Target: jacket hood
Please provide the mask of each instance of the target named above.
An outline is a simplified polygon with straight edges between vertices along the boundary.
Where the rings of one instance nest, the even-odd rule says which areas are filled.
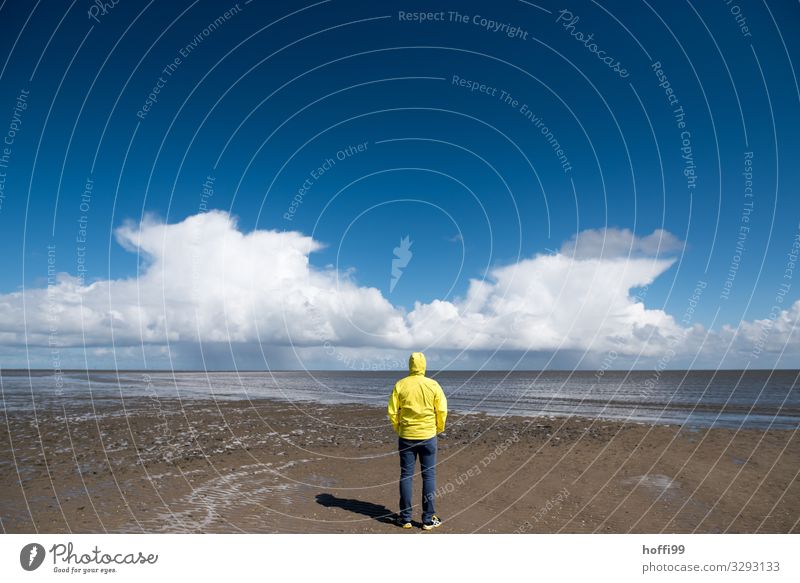
[[[415,352],[410,355],[409,360],[409,371],[411,375],[419,374],[424,375],[426,371],[426,360],[424,354],[420,352]]]

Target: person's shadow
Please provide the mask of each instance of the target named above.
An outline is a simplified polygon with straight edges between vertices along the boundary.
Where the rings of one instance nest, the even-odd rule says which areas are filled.
[[[363,515],[385,524],[394,524],[396,514],[389,510],[386,506],[354,499],[339,498],[331,494],[323,493],[316,496],[317,503],[326,507],[336,507],[344,509],[354,513]]]

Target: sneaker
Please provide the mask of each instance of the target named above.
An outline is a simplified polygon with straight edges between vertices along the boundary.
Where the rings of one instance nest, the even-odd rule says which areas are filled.
[[[403,519],[399,517],[397,517],[395,521],[395,524],[400,527],[404,529],[411,529],[412,527],[412,523]]]
[[[442,522],[435,514],[428,523],[423,523],[422,528],[424,530],[431,530],[440,526]]]

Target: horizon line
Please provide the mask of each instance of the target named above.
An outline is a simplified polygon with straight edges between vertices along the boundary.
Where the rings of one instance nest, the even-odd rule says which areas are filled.
[[[403,372],[408,369],[381,369],[377,370],[351,369],[314,369],[310,368],[286,369],[159,369],[133,368],[75,368],[54,370],[50,368],[0,368],[0,375],[6,372],[48,372],[52,374],[61,373],[88,372],[118,372],[189,373],[193,372],[200,373],[248,373],[261,372],[266,373],[289,372],[337,372],[360,373],[393,372]],[[427,369],[426,372],[521,372],[532,373],[555,372],[563,373],[586,372],[599,372],[601,369],[591,368],[563,369],[502,369],[486,368],[484,369]],[[720,367],[721,368],[665,368],[658,372],[738,372],[785,372],[794,371],[800,373],[800,368],[752,368],[748,369]],[[639,372],[655,372],[655,368],[636,368],[632,369],[602,369],[602,373]]]

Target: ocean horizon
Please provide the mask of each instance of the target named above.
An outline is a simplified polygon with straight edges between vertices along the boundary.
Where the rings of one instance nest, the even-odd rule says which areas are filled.
[[[553,417],[575,416],[650,424],[751,429],[800,429],[800,370],[752,370],[520,371],[432,371],[428,374],[438,380],[445,390],[451,410],[464,414],[481,413],[498,416]],[[90,404],[101,414],[108,414],[127,399],[147,398],[153,400],[272,400],[329,404],[358,404],[383,408],[394,383],[405,371],[174,371],[152,370],[84,370],[16,369],[0,371],[0,400],[5,411],[83,408]]]

